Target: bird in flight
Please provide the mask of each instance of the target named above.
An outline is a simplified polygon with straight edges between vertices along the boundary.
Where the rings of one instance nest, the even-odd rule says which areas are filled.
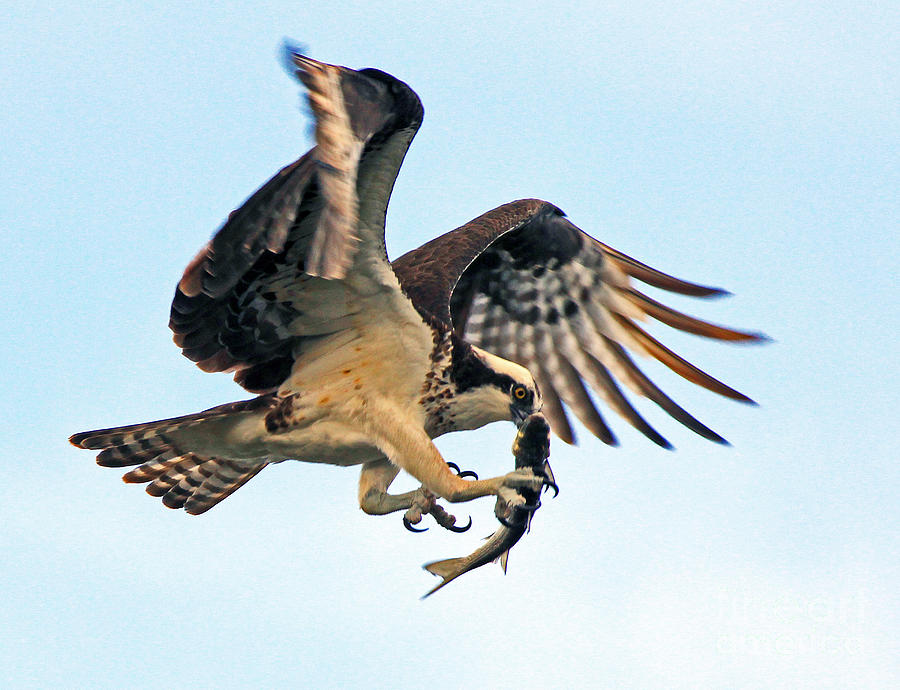
[[[437,501],[462,502],[489,495],[514,503],[523,491],[539,491],[548,480],[526,468],[484,480],[444,459],[431,440],[443,434],[508,419],[518,425],[540,410],[562,441],[575,441],[566,407],[598,438],[611,446],[617,441],[587,389],[658,446],[671,446],[635,409],[624,392],[650,399],[681,424],[715,443],[726,441],[672,400],[637,367],[630,353],[655,358],[689,381],[736,401],[753,401],[677,355],[636,323],[651,318],[676,329],[723,341],[761,341],[765,336],[715,325],[677,312],[640,291],[634,282],[693,297],[713,297],[724,291],[674,278],[605,245],[573,225],[556,205],[532,198],[507,203],[391,262],[385,249],[385,215],[395,179],[424,114],[420,100],[410,86],[377,69],[354,70],[317,61],[287,47],[288,69],[305,85],[315,122],[315,147],[276,174],[237,209],[187,267],[175,290],[169,324],[182,353],[206,372],[233,372],[236,383],[257,396],[184,416],[75,434],[70,439],[75,446],[98,451],[98,465],[133,468],[123,476],[128,483],[147,483],[147,491],[168,506],[198,515],[210,509],[269,465],[291,460],[360,467],[358,498],[362,510],[373,515],[403,511],[408,528],[428,514],[447,529],[464,530]],[[412,492],[389,494],[390,485],[402,469],[422,484]]]

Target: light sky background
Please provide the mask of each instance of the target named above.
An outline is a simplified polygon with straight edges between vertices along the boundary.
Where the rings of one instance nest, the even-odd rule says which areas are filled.
[[[0,680],[1,687],[576,687],[687,688],[900,686],[900,572],[898,440],[898,89],[900,12],[895,2],[478,3],[270,3],[12,3],[0,20],[0,220],[4,388],[0,448],[6,472],[0,487]],[[420,564],[469,552],[495,528],[490,500],[456,508],[476,521],[469,534],[409,534],[396,516],[370,518],[356,508],[357,470],[289,463],[271,468],[201,518],[169,510],[65,442],[72,432],[187,413],[246,396],[226,375],[204,375],[178,353],[166,325],[172,291],[186,263],[232,210],[272,173],[310,147],[310,128],[294,83],[282,70],[276,53],[284,36],[303,42],[317,58],[354,67],[377,66],[413,85],[427,113],[396,186],[388,219],[388,249],[393,257],[502,203],[529,195],[549,199],[600,240],[677,276],[729,288],[736,296],[719,301],[669,300],[701,317],[768,333],[777,341],[764,347],[729,347],[654,327],[656,337],[761,403],[756,409],[716,397],[649,363],[646,367],[672,396],[734,444],[725,449],[701,440],[647,403],[639,408],[679,449],[663,452],[616,418],[621,447],[612,450],[582,431],[580,447],[552,446],[552,464],[563,491],[537,514],[532,532],[513,550],[507,577],[494,565],[470,573],[425,602],[418,597],[436,582]],[[440,439],[446,457],[485,476],[511,470],[511,424]]]

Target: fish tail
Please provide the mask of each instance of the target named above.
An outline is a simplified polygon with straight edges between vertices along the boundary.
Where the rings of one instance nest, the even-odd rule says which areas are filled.
[[[469,570],[467,557],[457,557],[433,562],[424,565],[423,568],[429,572],[442,578],[441,582],[422,596],[423,599],[437,591],[450,582]]]
[[[423,568],[429,572],[442,578],[447,582],[462,571],[465,567],[466,558],[462,557],[454,558],[437,561],[423,565]]]

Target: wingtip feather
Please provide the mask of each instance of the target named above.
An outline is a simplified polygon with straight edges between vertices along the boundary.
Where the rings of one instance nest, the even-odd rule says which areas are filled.
[[[761,333],[742,331],[722,326],[693,317],[673,309],[629,286],[617,286],[616,292],[643,313],[673,328],[711,339],[726,341],[743,344],[758,342],[767,337]]]
[[[626,317],[616,312],[610,312],[614,320],[633,336],[644,352],[664,364],[670,369],[687,380],[722,396],[744,403],[753,403],[749,397],[706,373],[673,352],[643,330]]]
[[[70,436],[67,441],[74,446],[80,448],[86,448],[82,444],[89,432],[80,432]]]
[[[749,344],[758,344],[760,345],[773,344],[777,342],[774,338],[764,333],[757,331],[747,332],[750,337],[743,341]]]
[[[721,288],[694,283],[680,279],[656,269],[594,239],[595,246],[599,248],[608,259],[626,274],[636,279],[664,290],[699,298],[716,298],[726,296],[729,292]]]
[[[298,60],[307,60],[305,54],[307,47],[301,43],[288,38],[284,38],[280,50],[280,58],[283,66],[290,76],[295,78],[299,78],[297,73],[300,66]]]

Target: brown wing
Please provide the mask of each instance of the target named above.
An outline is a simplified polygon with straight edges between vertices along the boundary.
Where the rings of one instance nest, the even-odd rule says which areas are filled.
[[[255,393],[274,389],[284,380],[305,341],[339,331],[362,305],[356,298],[364,282],[394,280],[384,249],[384,218],[393,183],[409,145],[420,124],[423,110],[417,96],[407,85],[377,70],[356,71],[314,61],[289,49],[288,59],[309,91],[310,105],[316,119],[316,147],[274,176],[237,210],[188,266],[173,298],[170,321],[176,344],[205,371],[235,371],[235,380]],[[368,275],[380,271],[386,275]]]
[[[671,445],[639,415],[621,390],[620,383],[639,396],[651,399],[678,421],[708,439],[723,444],[725,440],[681,408],[645,376],[630,358],[628,351],[651,356],[694,383],[737,401],[752,402],[749,398],[685,361],[634,323],[649,316],[672,327],[714,339],[745,342],[765,340],[763,335],[734,330],[696,319],[665,306],[640,292],[632,284],[632,278],[662,289],[696,297],[723,295],[722,290],[682,281],[639,262],[595,240],[568,221],[557,207],[534,199],[514,202],[500,207],[398,259],[393,264],[404,288],[418,308],[443,319],[452,318],[453,328],[473,344],[528,367],[544,394],[544,412],[558,436],[570,443],[575,438],[562,404],[567,405],[590,431],[609,444],[617,441],[589,395],[588,387],[622,417],[656,443],[667,448]]]

